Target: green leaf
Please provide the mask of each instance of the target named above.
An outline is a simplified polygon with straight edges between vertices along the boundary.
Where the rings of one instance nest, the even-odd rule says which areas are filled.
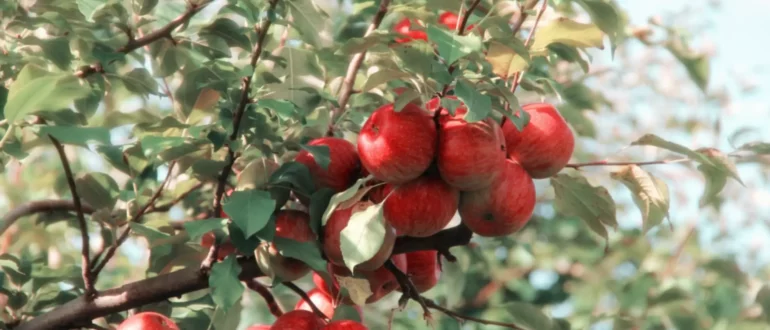
[[[141,6],[139,11],[139,15],[146,15],[152,12],[152,11],[156,6],[157,5],[159,0],[141,0]]]
[[[351,38],[346,41],[339,49],[336,53],[343,55],[351,55],[365,51],[372,47],[377,45],[388,39],[392,34],[387,32],[379,31],[375,30],[370,35],[363,37],[355,38]]]
[[[270,176],[269,183],[276,185],[288,185],[295,190],[307,195],[311,195],[314,190],[315,190],[312,178],[308,169],[304,164],[292,161],[293,162],[287,162],[281,165],[282,166]]]
[[[631,192],[635,203],[641,211],[642,217],[644,224],[644,233],[653,227],[658,225],[668,216],[670,204],[670,198],[667,185],[661,180],[636,165],[630,165],[618,171],[610,174],[611,178],[624,184]]]
[[[638,145],[647,145],[654,146],[678,153],[686,156],[702,164],[708,164],[706,165],[714,166],[708,158],[704,155],[679,144],[665,140],[653,134],[646,134],[630,144],[633,146]]]
[[[238,47],[244,49],[251,50],[251,45],[250,40],[244,32],[242,27],[232,20],[227,18],[222,18],[218,18],[208,25],[201,28],[200,33],[202,36],[211,35],[221,38],[226,42],[229,47]]]
[[[510,302],[505,304],[505,309],[512,318],[512,322],[523,329],[530,330],[552,329],[554,325],[552,320],[541,311],[540,309],[533,305],[522,302]]]
[[[755,299],[755,303],[756,303],[762,306],[764,319],[770,323],[770,287],[766,284],[761,287],[761,288],[758,292]]]
[[[599,27],[604,33],[608,35],[612,44],[612,50],[613,56],[619,40],[625,29],[624,23],[621,19],[621,15],[619,9],[612,3],[607,2],[603,0],[576,0],[576,2],[584,8],[591,18],[591,21]]]
[[[723,153],[719,150],[714,148],[700,148],[695,151],[703,155],[708,159],[715,169],[739,182],[741,185],[745,186],[739,175],[735,164],[730,159],[727,155]]]
[[[300,242],[293,240],[280,237],[275,237],[273,241],[275,244],[278,250],[283,256],[300,260],[316,271],[327,271],[327,263],[323,258],[319,247],[316,241],[304,242]]]
[[[212,298],[218,307],[226,311],[234,305],[241,297],[245,290],[238,277],[241,271],[241,267],[234,256],[231,255],[226,257],[223,261],[213,265],[209,279],[209,284]]]
[[[530,49],[531,53],[541,53],[547,51],[548,44],[559,43],[580,48],[596,48],[603,49],[603,41],[604,33],[594,24],[590,24],[580,23],[565,17],[561,17],[553,21],[549,24],[541,27],[536,31],[533,42]]]
[[[674,302],[679,302],[683,300],[691,299],[690,293],[681,288],[677,287],[672,287],[649,299],[648,304],[652,306],[671,303]]]
[[[664,46],[683,64],[693,82],[705,93],[707,91],[710,74],[710,63],[708,55],[694,52],[690,49],[685,40],[680,36],[673,32]]]
[[[405,72],[389,69],[382,69],[374,73],[369,76],[364,84],[364,86],[361,90],[362,93],[365,93],[371,90],[380,85],[385,84],[391,81],[400,80],[404,80],[412,77],[413,76]]]
[[[4,109],[4,115],[8,121],[13,122],[23,118],[24,116],[45,110],[57,110],[68,107],[77,99],[87,96],[90,92],[90,88],[86,83],[75,76],[70,74],[49,74],[29,80],[24,80],[18,79],[10,85],[7,102]],[[26,70],[36,70],[27,65],[18,76],[23,76]]]
[[[366,178],[358,179],[356,183],[344,191],[337,193],[332,196],[326,209],[323,215],[322,222],[322,226],[325,226],[328,220],[331,215],[336,209],[339,206],[343,203],[355,198],[356,196],[360,201],[359,191],[362,185],[374,178],[370,175]]]
[[[394,104],[394,111],[399,112],[408,104],[413,101],[420,98],[420,93],[412,89],[405,89],[400,95],[396,97]]]
[[[457,82],[455,90],[456,95],[464,104],[469,109],[464,117],[464,120],[470,123],[480,121],[488,117],[491,112],[492,105],[491,104],[491,98],[487,95],[482,94],[473,86],[461,80]]]
[[[570,175],[562,172],[551,178],[550,182],[554,189],[556,195],[554,205],[557,210],[561,213],[569,216],[576,216],[584,220],[592,230],[606,239],[608,237],[605,226],[617,228],[616,209],[616,204],[606,188],[599,186],[592,186],[582,174]]]
[[[328,146],[322,145],[315,146],[307,145],[301,145],[301,148],[309,152],[312,156],[314,160],[319,166],[325,170],[327,170],[329,165],[331,161],[330,156],[330,151]]]
[[[320,37],[324,31],[328,15],[317,7],[313,0],[294,0],[286,2],[287,8],[293,19],[292,26],[299,31],[303,40],[312,46],[317,47],[321,42]]]
[[[310,201],[309,208],[310,224],[311,228],[316,235],[321,235],[321,231],[324,213],[331,201],[331,199],[335,194],[334,190],[327,188],[321,188],[312,195]]]
[[[100,0],[76,0],[77,5],[78,9],[86,18],[90,20],[92,15],[100,6],[104,4],[104,1]]]
[[[292,102],[284,100],[272,99],[262,99],[256,102],[256,107],[263,107],[272,110],[277,114],[284,120],[290,119],[298,113],[298,109]]]
[[[752,152],[758,155],[765,155],[770,154],[770,143],[762,142],[752,142],[746,143],[740,146],[737,150],[748,151]],[[1,93],[0,94],[0,100],[2,100]]]
[[[19,286],[23,285],[25,283],[31,278],[32,272],[32,267],[28,260],[23,260],[11,254],[0,255],[0,269],[7,275],[11,282]]]
[[[155,95],[159,95],[157,80],[144,68],[136,68],[127,74],[119,76],[120,78],[127,89],[132,92],[138,94],[145,96],[150,94]]]
[[[92,141],[97,142],[103,145],[110,145],[110,134],[109,130],[103,127],[87,127],[65,126],[43,126],[39,128],[38,136],[47,139],[49,134],[63,144],[68,144],[86,147],[88,142]]]
[[[338,304],[334,311],[332,321],[341,320],[351,320],[357,322],[362,322],[361,315],[355,307],[345,304]]]
[[[340,232],[340,246],[344,263],[352,273],[356,266],[369,260],[374,257],[383,245],[386,234],[385,220],[383,216],[382,204],[370,205],[364,209],[360,209],[356,206],[346,227]]]
[[[75,180],[77,191],[81,198],[92,207],[96,209],[112,209],[117,202],[120,192],[119,186],[111,176],[105,173],[96,172],[78,176]]]
[[[184,222],[183,225],[191,241],[196,241],[205,234],[212,231],[225,228],[227,224],[227,219],[221,218],[213,218],[204,220],[188,221]]]
[[[275,230],[274,220],[272,218],[265,227],[254,236],[246,238],[241,229],[233,223],[229,223],[227,227],[228,228],[231,241],[236,248],[242,253],[248,255],[252,254],[254,250],[260,245],[260,239],[267,241],[273,241]]]
[[[183,137],[169,136],[168,137],[152,135],[148,135],[140,139],[140,143],[144,156],[148,159],[152,159],[156,157],[161,153],[171,148],[182,146],[187,140],[187,139]]]
[[[244,191],[234,191],[227,199],[223,205],[224,210],[232,220],[244,233],[246,237],[251,237],[263,228],[268,222],[275,208],[276,201],[271,198],[270,192],[258,190],[248,190]]]
[[[475,35],[460,36],[448,30],[430,24],[426,30],[429,41],[435,43],[437,47],[440,56],[445,59],[448,64],[452,64],[459,59],[464,57],[472,53],[481,51],[482,47],[481,39]]]
[[[706,165],[699,165],[698,170],[704,175],[705,183],[704,192],[699,200],[699,206],[703,207],[707,205],[718,205],[718,196],[725,186],[727,182],[727,175],[715,167]]]
[[[65,37],[51,38],[53,39],[42,40],[40,44],[44,55],[60,69],[63,70],[68,70],[73,58],[69,44],[69,40]]]

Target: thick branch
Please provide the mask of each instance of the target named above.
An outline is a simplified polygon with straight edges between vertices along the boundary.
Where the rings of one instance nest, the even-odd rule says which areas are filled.
[[[85,298],[88,299],[92,298],[95,292],[93,281],[95,277],[91,272],[90,259],[90,245],[88,231],[82,204],[79,196],[72,171],[63,146],[58,140],[49,134],[48,136],[54,145],[59,155],[73,199],[74,206],[77,216],[82,239],[82,276],[85,286],[86,293]]]
[[[135,40],[130,33],[129,35],[129,40],[127,44],[117,49],[117,52],[126,54],[152,43],[160,39],[172,37],[171,33],[180,26],[188,22],[192,17],[203,9],[210,1],[207,1],[199,4],[191,3],[186,11],[181,15],[159,29],[151,32]],[[100,62],[82,69],[74,74],[80,78],[84,78],[92,74],[99,72],[103,72],[103,66]]]
[[[428,237],[422,238],[405,236],[397,237],[393,251],[393,255],[417,251],[428,250],[436,250],[445,255],[450,262],[454,259],[448,252],[450,247],[467,245],[471,240],[473,233],[467,226],[461,224],[455,227],[441,231]]]
[[[0,234],[4,233],[9,228],[20,218],[37,213],[69,211],[69,212],[73,212],[77,210],[74,200],[40,200],[38,201],[31,201],[23,204],[13,209],[2,218],[0,225]],[[89,205],[81,202],[80,209],[85,214],[90,214],[94,212],[94,209]]]
[[[193,267],[131,283],[113,289],[102,291],[90,302],[81,297],[75,299],[29,321],[22,324],[14,330],[43,330],[66,329],[78,324],[82,324],[93,319],[115,313],[180,296],[184,294],[208,288],[208,278],[200,274],[198,269]],[[242,269],[240,276],[241,280],[248,280],[262,275],[253,259],[243,258],[238,261]]]
[[[331,124],[329,130],[330,135],[333,131],[334,127],[344,112],[351,95],[357,73],[367,53],[365,50],[354,55],[349,65],[339,91],[339,106],[333,110],[331,118]],[[381,1],[378,11],[375,15],[364,36],[368,36],[378,28],[387,12],[391,0],[381,0]]]

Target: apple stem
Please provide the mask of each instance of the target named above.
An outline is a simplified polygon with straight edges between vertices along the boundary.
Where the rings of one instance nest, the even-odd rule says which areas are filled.
[[[255,278],[244,282],[249,289],[250,289],[258,293],[264,300],[267,305],[270,312],[277,318],[284,314],[284,313],[281,307],[278,303],[274,296],[267,287],[258,282],[259,281]]]

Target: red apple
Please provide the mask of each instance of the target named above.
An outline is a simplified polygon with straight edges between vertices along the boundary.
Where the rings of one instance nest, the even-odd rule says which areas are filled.
[[[229,255],[237,252],[236,248],[231,241],[227,238],[224,242],[221,243],[217,254],[217,259],[222,260]],[[208,232],[201,237],[201,246],[209,250],[213,245],[215,241],[215,234],[212,232]]]
[[[271,326],[269,325],[252,325],[245,329],[247,330],[270,330]]]
[[[371,189],[368,193],[369,200],[374,204],[378,204],[385,200],[388,195],[393,189],[393,185],[385,183]]]
[[[337,320],[326,325],[322,330],[368,330],[369,328],[358,322],[350,320]]]
[[[553,105],[545,103],[534,103],[523,105],[522,109],[530,115],[530,123],[520,132],[511,121],[506,120],[503,126],[507,149],[510,157],[518,161],[527,171],[532,178],[537,179],[547,178],[556,174],[568,163],[574,150],[574,138],[573,133],[564,119]]]
[[[327,293],[325,291],[318,288],[314,288],[307,293],[310,299],[316,307],[330,319],[334,318],[334,313],[337,306],[332,297]],[[313,311],[308,302],[301,298],[294,307],[295,311],[299,309],[304,310]],[[360,318],[363,319],[361,307],[355,306]]]
[[[310,267],[303,262],[297,259],[282,256],[273,242],[262,242],[255,252],[258,266],[266,275],[279,278],[283,281],[294,281],[302,277],[310,271]],[[285,209],[277,212],[275,217],[276,229],[275,236],[300,242],[310,242],[316,240],[316,236],[310,227],[310,218],[308,214],[302,211]]]
[[[458,208],[460,192],[448,184],[437,175],[426,174],[410,182],[397,186],[383,204],[383,216],[400,235],[419,237],[427,237],[440,231],[451,221]]]
[[[155,312],[142,312],[129,317],[118,326],[117,330],[180,330],[176,323],[166,316]]]
[[[532,215],[536,201],[535,187],[532,179],[521,165],[512,160],[506,160],[504,173],[494,184],[485,190],[463,193],[460,200],[459,213],[463,223],[469,227],[476,234],[487,237],[497,237],[511,234],[522,228],[529,220]]]
[[[450,12],[445,12],[439,16],[438,22],[443,25],[454,31],[457,29],[458,24],[460,24],[458,15],[454,13]],[[465,27],[465,31],[469,31],[469,30],[473,29],[474,25],[469,25]]]
[[[336,275],[349,277],[354,276],[360,278],[364,278],[369,282],[369,286],[372,293],[366,300],[366,304],[371,304],[381,299],[397,289],[399,285],[394,275],[383,266],[373,271],[357,271],[354,275],[345,267],[329,264],[329,272],[333,278],[332,297],[339,296],[340,285],[333,276]],[[408,271],[406,254],[393,255],[391,259],[398,269],[406,273]],[[341,297],[341,302],[350,305],[354,304],[349,296]],[[325,282],[322,286],[326,287]],[[321,282],[324,282],[321,277]]]
[[[393,104],[387,104],[377,109],[368,119],[363,126],[358,138],[358,151],[362,164],[377,180],[397,184],[405,183],[418,177],[428,169],[436,155],[437,130],[430,114],[418,105],[409,103],[399,112],[395,112]]]
[[[312,154],[306,150],[300,150],[294,160],[307,166],[312,176],[317,188],[327,187],[332,189],[337,192],[343,191],[352,185],[356,180],[359,172],[360,162],[354,145],[345,139],[333,137],[322,137],[314,140],[307,144],[310,146],[327,146],[329,150],[330,163],[326,169],[317,164]]]
[[[476,191],[489,187],[499,177],[503,170],[506,157],[505,141],[499,124],[489,117],[481,121],[470,123],[462,119],[466,110],[459,108],[453,117],[447,113],[441,115],[437,160],[438,168],[442,178],[450,185],[462,191]]]
[[[423,30],[412,30],[413,27],[417,28],[421,28],[418,22],[409,19],[409,18],[405,18],[400,21],[393,27],[394,31],[406,37],[402,38],[397,38],[395,41],[398,43],[405,43],[409,42],[413,40],[428,40],[426,32]]]
[[[434,250],[425,250],[406,253],[408,275],[419,292],[422,293],[431,289],[437,284],[440,278],[441,272],[438,260],[438,253]]]
[[[323,229],[324,240],[323,241],[323,250],[329,262],[337,265],[344,266],[344,262],[341,249],[341,232],[347,226],[352,214],[362,211],[373,204],[368,201],[359,201],[352,206],[344,209],[336,209],[331,215],[327,223]],[[363,271],[374,270],[382,266],[389,257],[392,251],[395,242],[396,234],[392,227],[386,222],[384,223],[385,229],[385,235],[383,243],[380,249],[372,258],[365,262],[356,266],[355,269]]]
[[[304,310],[294,310],[285,313],[279,317],[277,319],[270,328],[272,330],[320,330],[325,325],[323,320],[312,312]]]
[[[328,285],[321,275],[314,271],[312,277],[312,279],[317,289],[329,296],[333,296],[332,292],[333,288],[329,287]]]

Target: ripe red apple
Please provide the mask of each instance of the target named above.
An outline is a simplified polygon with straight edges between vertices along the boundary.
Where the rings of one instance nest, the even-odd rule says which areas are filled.
[[[443,25],[454,31],[456,30],[459,23],[459,18],[457,14],[450,12],[445,12],[439,16],[438,22]],[[469,25],[465,27],[465,32],[473,29],[475,25]]]
[[[319,288],[315,288],[307,292],[310,299],[316,307],[330,319],[334,318],[334,313],[337,306],[332,297],[327,293]],[[313,311],[308,302],[301,298],[294,307],[295,311],[299,309],[304,310]],[[363,319],[363,314],[361,309],[359,306],[355,306],[360,318]]]
[[[385,200],[388,195],[393,189],[393,185],[385,183],[371,189],[368,193],[369,200],[374,204],[378,204]]]
[[[437,284],[440,278],[441,272],[438,260],[438,254],[436,250],[425,250],[406,253],[408,275],[419,292],[422,293],[431,289]]]
[[[166,316],[155,312],[141,312],[129,317],[118,326],[117,330],[180,330],[176,323]]]
[[[312,312],[304,310],[294,310],[285,313],[279,317],[277,319],[270,328],[272,330],[320,330],[325,325],[323,320]]]
[[[468,192],[461,194],[459,213],[463,223],[469,227],[476,234],[487,237],[496,237],[508,235],[521,229],[529,220],[533,212],[536,201],[535,187],[532,179],[521,165],[512,160],[506,160],[504,173],[491,187],[480,191]]]
[[[511,158],[515,159],[525,168],[532,178],[539,179],[551,177],[560,171],[569,161],[574,150],[574,138],[573,133],[564,119],[553,105],[545,103],[533,103],[522,106],[522,109],[530,115],[530,123],[520,132],[511,121],[505,121],[503,127],[508,153]]]
[[[393,104],[387,104],[377,109],[368,119],[363,126],[358,138],[358,151],[362,164],[377,180],[397,184],[405,183],[418,177],[428,169],[434,159],[436,152],[437,130],[430,114],[419,106],[409,103],[399,112],[395,112]]]
[[[341,249],[341,232],[347,226],[352,214],[362,211],[373,204],[368,201],[359,201],[349,208],[341,209],[336,209],[331,215],[327,223],[323,229],[324,240],[323,241],[323,249],[328,261],[337,265],[344,266],[344,262]],[[385,235],[384,240],[380,249],[372,258],[365,262],[356,266],[354,269],[364,271],[376,269],[383,265],[389,257],[391,253],[395,242],[396,234],[392,226],[385,221]]]
[[[252,325],[245,329],[247,330],[270,330],[271,326],[269,325]]]
[[[322,330],[368,330],[369,328],[362,324],[358,322],[350,320],[337,320],[326,325]]]
[[[339,192],[344,190],[351,186],[355,181],[359,173],[360,161],[354,145],[345,139],[333,137],[322,137],[314,140],[307,144],[310,146],[327,146],[329,149],[330,162],[327,170],[317,164],[312,154],[306,150],[300,150],[294,160],[307,166],[312,176],[317,188],[327,187]]]
[[[283,281],[294,281],[302,277],[310,271],[310,267],[303,262],[297,259],[282,256],[273,242],[262,242],[255,252],[258,266],[266,275],[279,278]],[[310,218],[308,214],[302,211],[285,209],[277,212],[275,217],[276,229],[275,236],[300,242],[308,242],[316,240],[316,236],[310,227]]]
[[[445,182],[438,175],[426,174],[410,182],[397,186],[383,204],[383,216],[400,235],[419,237],[427,237],[440,231],[451,221],[458,208],[460,192]]]
[[[366,299],[366,304],[371,304],[381,299],[397,289],[399,285],[394,275],[387,269],[383,266],[373,271],[357,271],[354,275],[345,267],[329,264],[329,272],[333,277],[332,297],[339,296],[340,285],[333,276],[336,275],[349,277],[354,276],[360,278],[365,278],[369,283],[369,288],[373,294]],[[405,273],[408,271],[407,264],[407,260],[405,254],[391,256],[391,259],[398,269]],[[349,296],[341,297],[341,302],[350,305],[354,304]],[[316,284],[319,287],[328,287],[323,279],[318,277],[322,285]]]
[[[505,141],[499,124],[490,118],[470,124],[462,118],[466,111],[462,108],[458,108],[456,113],[453,117],[447,113],[441,115],[437,160],[438,168],[442,178],[450,185],[462,191],[476,191],[489,187],[502,173],[506,156]]]
[[[222,260],[229,255],[237,252],[236,248],[231,241],[227,238],[224,242],[221,243],[217,254],[217,259]],[[215,234],[212,232],[208,232],[201,237],[201,246],[209,250],[213,245],[215,241]]]
[[[423,30],[412,30],[413,27],[418,28],[420,27],[419,22],[414,21],[407,18],[405,18],[400,21],[394,26],[393,30],[398,33],[405,36],[404,38],[397,38],[395,41],[398,43],[405,43],[409,42],[413,40],[427,40],[427,33]]]

